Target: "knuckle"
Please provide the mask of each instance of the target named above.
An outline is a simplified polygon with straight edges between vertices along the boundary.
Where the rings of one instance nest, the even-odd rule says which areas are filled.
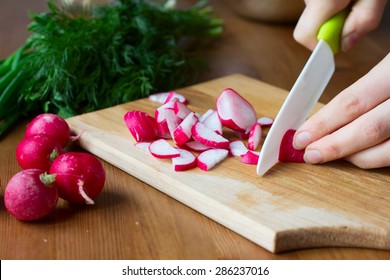
[[[383,121],[378,120],[374,120],[368,123],[367,123],[363,129],[364,132],[365,130],[365,134],[366,142],[372,145],[373,144],[377,144],[381,142],[388,137],[388,132],[386,128],[386,126]]]
[[[340,103],[340,109],[346,119],[354,119],[362,113],[363,109],[361,103],[357,97],[350,93],[349,93],[339,97],[341,98]]]

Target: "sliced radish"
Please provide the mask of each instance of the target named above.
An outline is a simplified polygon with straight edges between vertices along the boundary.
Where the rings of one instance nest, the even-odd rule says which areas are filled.
[[[149,148],[150,142],[138,142],[134,144],[135,147],[142,150],[149,152]]]
[[[152,155],[157,158],[162,158],[162,159],[178,157],[180,156],[180,154],[177,150],[177,149],[172,146],[164,139],[160,139],[153,142],[149,145],[149,150]]]
[[[202,122],[204,122],[205,119],[216,110],[210,109],[208,109],[203,115],[202,114],[200,118],[199,116],[199,121]]]
[[[186,98],[182,95],[174,91],[169,91],[166,100],[163,102],[166,103],[176,99],[185,104],[187,103],[187,102]]]
[[[238,140],[237,140],[230,143],[230,151],[233,156],[239,156],[243,155],[248,152],[248,149],[242,141]]]
[[[174,170],[177,171],[184,171],[193,168],[197,166],[197,159],[195,155],[188,151],[183,149],[176,149],[180,154],[180,156],[178,157],[172,158],[172,162]]]
[[[282,162],[287,162],[304,163],[304,154],[305,150],[296,150],[293,146],[293,138],[296,131],[297,130],[290,129],[285,133],[283,137],[280,145],[279,156],[279,161]]]
[[[169,102],[162,105],[155,110],[155,118],[157,123],[158,135],[160,138],[164,138],[166,139],[171,138],[171,136],[166,119],[166,113],[165,109],[170,108],[172,108],[173,110],[174,105],[174,101],[170,102]]]
[[[187,102],[186,98],[182,95],[176,92],[172,91],[168,92],[164,92],[156,93],[149,95],[148,99],[155,102],[164,104],[167,100],[168,96],[170,96],[169,99],[170,99],[173,97],[169,95],[174,95],[172,96],[178,99],[183,103],[186,104]]]
[[[256,165],[258,162],[260,153],[254,151],[248,150],[245,154],[241,155],[241,161],[242,163]]]
[[[192,135],[191,129],[198,120],[194,113],[192,111],[176,128],[173,133],[173,139],[178,146],[180,146],[187,142],[191,137]]]
[[[228,140],[219,134],[205,126],[204,124],[198,121],[195,124],[192,128],[192,135],[194,139],[195,140],[202,144],[213,148],[228,149],[229,149],[229,144],[230,144],[229,140]]]
[[[272,118],[268,117],[260,117],[259,119],[258,117],[257,123],[258,123],[263,127],[270,127],[273,123],[274,120]]]
[[[174,103],[174,107],[173,108],[175,113],[179,118],[184,119],[187,115],[191,113],[191,110],[183,103],[178,100],[177,99]]]
[[[211,169],[216,165],[226,158],[228,155],[228,150],[222,149],[212,149],[205,151],[198,155],[197,160],[197,164],[199,168],[205,171],[207,171]]]
[[[242,132],[249,132],[250,129],[257,121],[256,113],[252,105],[234,90],[230,88],[226,88],[221,94],[218,98],[216,105],[218,114],[221,120],[222,124],[231,129]]]
[[[172,108],[166,108],[165,111],[166,120],[168,128],[169,131],[172,139],[174,138],[174,132],[175,130],[179,125],[182,121],[182,119],[181,119],[177,116]]]
[[[252,127],[249,133],[248,144],[248,149],[253,151],[256,150],[260,142],[262,134],[262,129],[260,124],[259,123],[255,123]]]
[[[186,142],[183,146],[183,148],[189,149],[198,152],[202,152],[211,149],[211,147],[204,145],[196,141],[188,141],[190,142]]]
[[[219,134],[222,134],[222,124],[216,111],[213,111],[203,122],[203,124],[207,127],[213,130]]]
[[[124,116],[124,120],[130,132],[134,138],[137,142],[146,141],[152,141],[156,139],[158,134],[158,130],[156,120],[145,112],[135,110],[127,112]]]

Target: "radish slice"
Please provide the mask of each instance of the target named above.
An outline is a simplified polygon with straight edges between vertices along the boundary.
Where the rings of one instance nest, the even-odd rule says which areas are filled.
[[[186,98],[182,95],[174,91],[169,91],[166,100],[165,99],[164,103],[170,102],[168,101],[174,100],[176,99],[185,104],[187,103],[187,102]]]
[[[134,144],[135,147],[142,150],[149,152],[149,148],[150,142],[138,142]]]
[[[188,151],[183,149],[176,149],[180,154],[180,156],[178,157],[172,158],[172,160],[174,171],[184,171],[190,169],[191,169],[197,166],[197,160],[195,155]]]
[[[216,110],[210,109],[208,109],[203,115],[202,114],[200,118],[199,116],[199,121],[203,123],[206,118]]]
[[[262,117],[258,119],[257,122],[258,123],[263,127],[270,127],[273,123],[274,120],[272,118],[268,117]]]
[[[211,169],[216,165],[219,163],[228,156],[228,150],[222,149],[212,149],[205,151],[198,155],[197,160],[197,164],[199,168],[205,171],[207,171]]]
[[[175,113],[179,118],[184,119],[187,115],[191,113],[191,110],[183,103],[178,100],[175,100],[173,108]]]
[[[176,92],[172,91],[168,92],[164,92],[156,93],[149,95],[148,99],[154,102],[165,104],[169,95],[173,95],[170,93],[174,93],[173,96],[178,99],[183,103],[186,104],[187,102],[186,98],[182,95]],[[168,98],[172,99],[172,96]]]
[[[158,134],[158,130],[156,120],[145,112],[135,110],[127,112],[124,116],[124,120],[130,132],[134,138],[137,142],[148,141],[152,141],[156,139]]]
[[[252,105],[234,90],[230,88],[226,88],[221,94],[218,98],[216,105],[218,114],[221,121],[223,125],[233,130],[241,132],[249,132],[250,129],[257,121],[256,113]]]
[[[157,158],[161,158],[162,159],[179,157],[180,153],[165,140],[164,139],[160,139],[153,142],[149,145],[149,150],[152,155]]]
[[[241,161],[242,163],[256,165],[258,162],[260,153],[253,151],[249,150],[243,155],[241,155]]]
[[[183,148],[190,149],[197,152],[202,152],[211,149],[211,147],[204,145],[196,141],[189,141],[191,142],[186,142],[183,146]]]
[[[195,140],[203,144],[204,145],[214,148],[225,149],[229,149],[229,144],[230,144],[229,140],[228,140],[219,134],[212,130],[208,128],[202,123],[198,121],[192,128],[192,135],[194,139]]]
[[[168,128],[169,131],[172,139],[174,138],[174,132],[175,130],[179,125],[182,121],[182,119],[181,119],[177,116],[172,108],[166,108],[165,111],[166,120]]]
[[[238,140],[237,140],[230,143],[230,151],[233,156],[239,156],[243,155],[248,152],[248,150],[244,143],[242,141]]]
[[[171,138],[171,136],[166,119],[166,113],[165,109],[170,108],[172,108],[173,110],[174,105],[174,101],[172,101],[162,105],[155,110],[155,118],[157,123],[158,135],[160,138],[164,138],[166,139]]]
[[[222,124],[218,116],[218,112],[214,111],[203,121],[203,124],[207,127],[213,130],[219,134],[222,134]]]
[[[248,144],[248,149],[253,151],[256,150],[260,142],[262,133],[262,129],[260,124],[259,123],[255,123],[252,127],[249,133]]]
[[[285,133],[280,145],[279,156],[279,161],[282,162],[288,162],[303,163],[305,162],[303,157],[304,155],[305,150],[296,150],[293,146],[293,138],[296,131],[297,130],[290,129]]]
[[[173,139],[178,146],[180,146],[187,142],[191,137],[192,135],[191,129],[198,120],[194,113],[192,111],[177,127],[174,131],[173,134]]]

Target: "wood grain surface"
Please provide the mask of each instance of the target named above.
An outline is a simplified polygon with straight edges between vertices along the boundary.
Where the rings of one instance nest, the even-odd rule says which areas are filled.
[[[4,208],[3,199],[5,183],[20,169],[15,158],[16,145],[22,139],[27,119],[19,124],[5,137],[0,140],[0,259],[278,259],[390,259],[390,251],[364,248],[336,247],[294,250],[282,253],[272,253],[253,242],[174,199],[112,165],[103,161],[107,176],[107,180],[104,191],[93,207],[77,207],[61,201],[54,213],[46,219],[33,223],[20,222],[10,216]],[[209,0],[226,24],[223,36],[202,46],[203,55],[211,67],[200,76],[200,81],[206,81],[236,73],[240,73],[283,89],[289,90],[297,77],[310,54],[311,53],[292,39],[294,24],[273,24],[241,18],[222,1]],[[380,28],[363,39],[351,52],[336,55],[336,72],[321,100],[326,102],[366,73],[390,51],[390,43],[388,33],[390,27],[389,4]],[[28,0],[22,1],[2,0],[0,10],[0,58],[8,55],[25,41],[29,34],[26,27],[29,22],[28,11],[46,11],[46,1]],[[355,204],[364,204],[364,192]],[[338,190],[333,197],[338,200],[349,199],[338,195]],[[195,2],[194,0],[177,1],[183,5]],[[383,184],[384,191],[389,187]],[[359,177],[352,180],[359,181]]]

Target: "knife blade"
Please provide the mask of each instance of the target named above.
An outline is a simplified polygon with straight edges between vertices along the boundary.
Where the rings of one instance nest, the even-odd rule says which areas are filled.
[[[281,140],[288,129],[297,129],[305,121],[322,94],[330,80],[335,70],[334,54],[339,52],[341,31],[347,14],[347,9],[335,15],[322,25],[317,36],[319,41],[304,67],[297,80],[291,89],[274,121],[262,147],[257,167],[257,174],[262,176],[278,162],[279,151]]]

